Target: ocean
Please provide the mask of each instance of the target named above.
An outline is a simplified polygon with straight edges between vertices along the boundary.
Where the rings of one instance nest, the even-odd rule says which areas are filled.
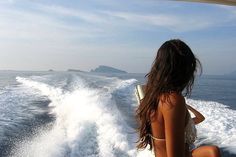
[[[0,71],[0,157],[144,157],[153,156],[153,153],[147,150],[139,151],[135,149],[137,138],[137,134],[135,130],[137,126],[134,116],[135,109],[137,108],[137,103],[134,91],[135,85],[145,83],[144,74],[106,74],[74,72],[40,72]],[[202,76],[197,78],[191,97],[186,98],[187,103],[201,112],[207,118],[201,124],[197,125],[198,137],[196,142],[196,146],[211,144],[217,145],[220,147],[223,157],[236,157],[236,77],[224,76]]]

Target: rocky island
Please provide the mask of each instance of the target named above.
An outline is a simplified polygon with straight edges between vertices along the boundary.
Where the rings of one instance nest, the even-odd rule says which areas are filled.
[[[69,69],[66,71],[71,72],[86,72],[81,70],[76,69]]]
[[[107,73],[128,73],[125,71],[121,70],[111,67],[103,65],[100,65],[100,66],[96,68],[91,70],[90,72]]]

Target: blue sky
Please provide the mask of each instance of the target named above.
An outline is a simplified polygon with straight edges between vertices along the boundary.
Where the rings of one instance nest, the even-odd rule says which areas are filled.
[[[50,69],[63,70],[70,68],[85,70],[89,70],[100,65],[106,65],[111,66],[125,70],[129,72],[148,72],[156,54],[157,50],[164,41],[175,38],[179,38],[186,42],[201,61],[203,65],[203,74],[225,74],[236,70],[236,7],[219,5],[170,1],[142,0],[78,0],[37,0],[6,0],[0,2],[0,69],[29,70],[46,70]]]

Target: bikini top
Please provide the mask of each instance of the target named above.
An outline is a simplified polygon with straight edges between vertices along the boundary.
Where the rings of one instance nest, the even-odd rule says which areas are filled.
[[[189,145],[193,144],[197,137],[197,133],[196,130],[195,125],[190,115],[190,113],[188,113],[188,119],[189,117],[187,125],[185,127],[185,143],[188,143]],[[143,90],[143,86],[141,85],[136,85],[135,92],[135,94],[139,103],[143,99],[145,94]],[[164,141],[166,139],[160,139],[155,137],[150,134],[147,135],[149,136],[154,140],[160,141]]]
[[[189,145],[194,143],[197,138],[197,131],[193,120],[190,115],[189,113],[188,117],[189,117],[187,125],[185,127],[185,143],[188,143]]]
[[[194,122],[191,117],[189,113],[188,118],[189,116],[188,122],[185,127],[185,143],[188,143],[186,144],[192,145],[196,139],[197,137],[197,133],[196,128]],[[150,134],[149,135],[153,140],[160,141],[165,141],[165,139],[163,139],[157,138],[153,136]]]

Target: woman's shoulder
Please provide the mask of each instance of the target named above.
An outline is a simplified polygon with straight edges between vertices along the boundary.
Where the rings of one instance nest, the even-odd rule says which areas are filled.
[[[180,108],[185,107],[185,98],[183,97],[181,93],[175,92],[170,92],[168,93],[164,93],[160,95],[159,99],[159,103],[162,109],[167,109],[167,110],[176,108]]]

